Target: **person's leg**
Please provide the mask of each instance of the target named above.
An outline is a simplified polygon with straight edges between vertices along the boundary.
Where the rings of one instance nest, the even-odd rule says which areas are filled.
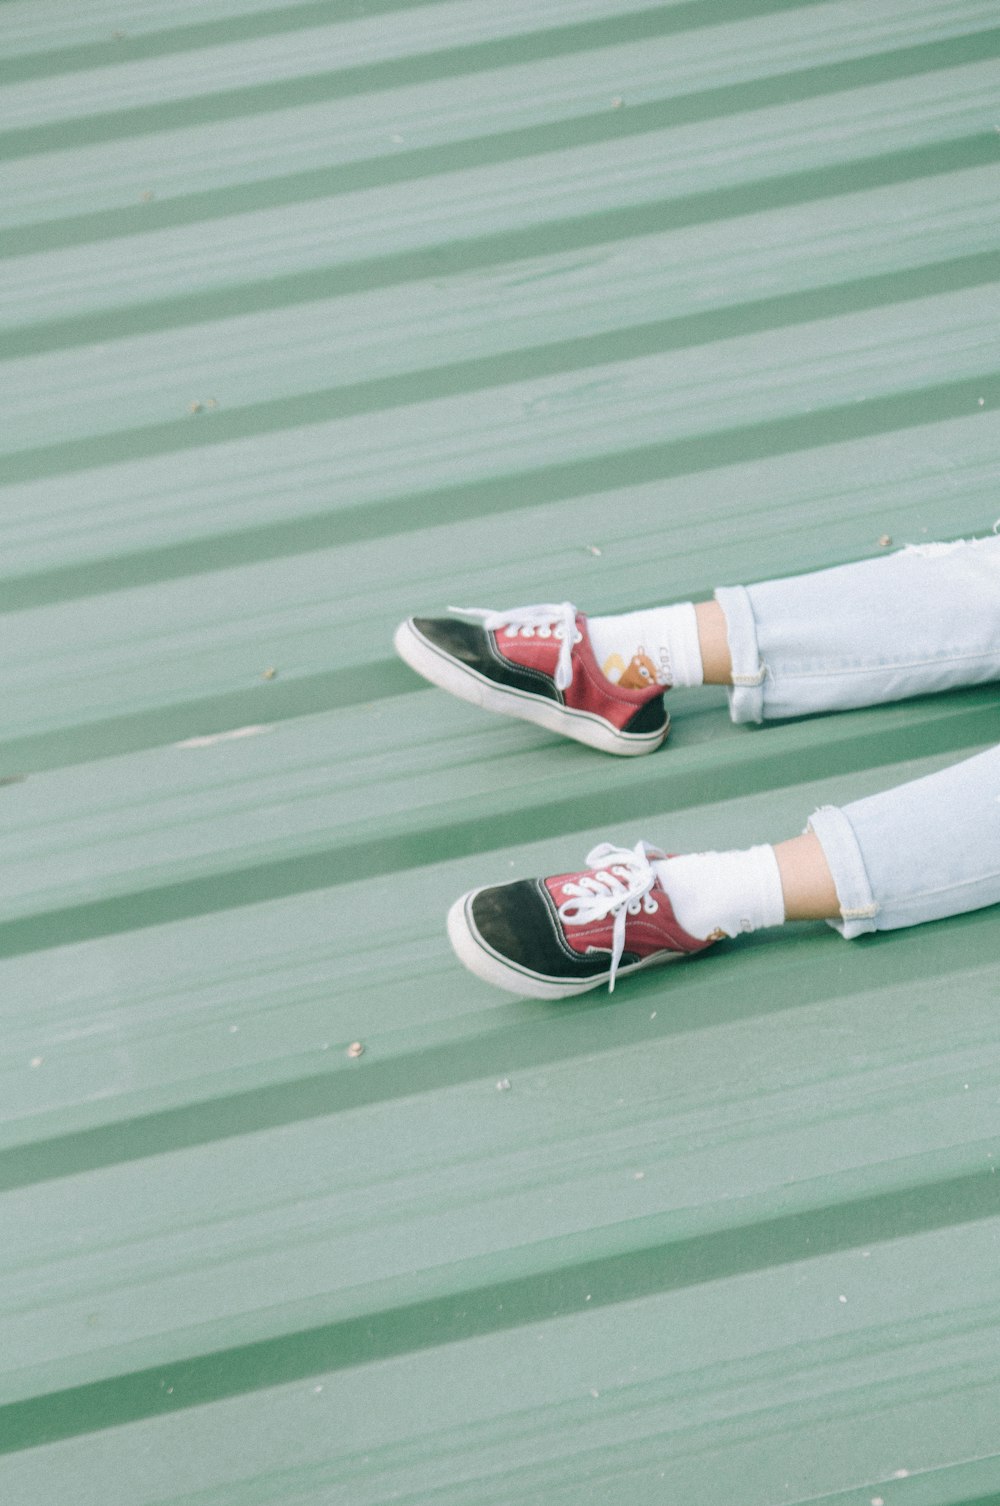
[[[705,852],[671,857],[643,842],[630,849],[605,845],[589,854],[584,871],[472,891],[458,900],[449,914],[448,932],[458,957],[479,977],[520,994],[555,999],[586,991],[625,973],[704,950],[716,940],[792,920],[827,920],[846,937],[908,926],[1000,903],[1000,745],[947,769],[842,807],[824,807],[814,813],[805,834],[787,841],[730,853]]]
[[[930,545],[797,577],[717,590],[714,601],[676,604],[606,617],[587,617],[568,602],[497,611],[455,611],[450,619],[410,618],[397,629],[394,642],[400,655],[425,678],[474,704],[524,719],[611,753],[640,754],[655,750],[666,738],[670,720],[663,704],[664,689],[706,683],[728,685],[733,720],[754,722],[874,704],[1000,678],[1000,538],[994,536],[968,543]]]

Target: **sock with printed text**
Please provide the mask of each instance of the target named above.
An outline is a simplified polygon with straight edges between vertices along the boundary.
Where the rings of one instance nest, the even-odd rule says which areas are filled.
[[[699,641],[697,619],[693,603],[688,602],[665,607],[610,616],[588,618],[588,628],[596,659],[606,677],[628,689],[641,689],[658,682],[663,688],[697,686],[703,684],[703,667]]]

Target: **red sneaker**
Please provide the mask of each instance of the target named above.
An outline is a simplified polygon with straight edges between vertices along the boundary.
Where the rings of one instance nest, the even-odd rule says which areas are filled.
[[[586,617],[568,602],[513,609],[507,612],[450,609],[455,615],[449,618],[410,618],[399,626],[393,640],[398,653],[410,666],[434,684],[473,704],[527,720],[606,752],[631,756],[651,752],[665,740],[670,720],[663,704],[664,686],[654,683],[631,689],[608,680],[598,665],[588,635]]]
[[[448,915],[448,934],[459,960],[485,981],[524,996],[552,1000],[568,997],[608,983],[612,990],[617,976],[705,950],[723,933],[700,940],[681,929],[670,902],[649,860],[667,856],[641,841],[631,850],[604,843],[589,852],[585,871],[542,879],[522,881],[470,891],[455,902]]]

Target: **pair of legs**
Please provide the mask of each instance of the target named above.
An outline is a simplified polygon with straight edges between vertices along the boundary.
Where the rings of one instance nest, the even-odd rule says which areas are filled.
[[[889,556],[792,579],[719,590],[715,600],[695,607],[706,682],[728,685],[733,720],[754,721],[874,705],[976,683],[1000,681],[1000,538],[993,535],[977,541],[914,547]],[[845,807],[816,812],[805,835],[776,845],[788,919],[831,919],[846,935],[907,925],[1000,902],[1000,750],[999,746],[940,773]]]
[[[968,542],[924,546],[806,576],[718,590],[712,601],[589,620],[569,605],[471,614],[478,626],[411,619],[396,636],[401,653],[427,677],[469,700],[542,723],[612,752],[651,752],[667,734],[661,693],[673,683],[727,685],[733,721],[750,723],[872,705],[1000,678],[1000,537]],[[576,874],[462,896],[448,926],[461,960],[492,982],[549,998],[580,991],[611,975],[704,946],[719,935],[795,919],[827,919],[845,936],[905,926],[1000,902],[1000,744],[938,773],[840,808],[817,810],[803,835],[745,854],[701,854],[669,860],[653,849],[602,849],[596,866]]]

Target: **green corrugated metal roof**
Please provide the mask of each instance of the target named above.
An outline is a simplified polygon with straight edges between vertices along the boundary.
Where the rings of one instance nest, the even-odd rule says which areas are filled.
[[[997,739],[995,689],[766,729],[730,727],[721,692],[676,693],[670,749],[650,760],[607,760],[425,689],[391,654],[391,627],[409,610],[567,597],[596,612],[876,554],[883,534],[901,543],[984,531],[998,514],[999,29],[993,0],[713,0],[289,4],[4,0],[0,310],[3,386],[0,966],[0,1487],[9,1506],[234,1506],[245,1503],[836,1503],[941,1506],[1000,1498],[999,917],[991,911],[847,945],[823,926],[791,927],[571,1005],[532,1004],[489,990],[454,962],[442,930],[447,904],[469,884],[567,867],[608,834],[727,846],[794,833],[815,805],[883,788]]]

